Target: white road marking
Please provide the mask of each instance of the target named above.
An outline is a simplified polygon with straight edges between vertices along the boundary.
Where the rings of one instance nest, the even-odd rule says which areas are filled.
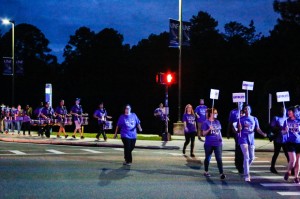
[[[296,187],[300,186],[300,184],[292,183],[260,183],[262,186],[267,187]]]
[[[89,149],[82,149],[80,150],[92,153],[103,153],[103,152]]]
[[[276,192],[279,194],[283,196],[300,196],[300,192]]]
[[[46,151],[56,154],[66,154],[66,153],[59,151],[51,149],[47,150]]]
[[[18,155],[26,155],[26,153],[16,150],[10,150],[10,152],[11,152]]]

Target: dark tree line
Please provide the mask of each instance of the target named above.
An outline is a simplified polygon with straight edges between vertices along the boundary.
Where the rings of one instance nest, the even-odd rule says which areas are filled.
[[[164,101],[164,87],[155,83],[155,76],[157,72],[163,72],[168,70],[178,72],[178,49],[169,47],[169,35],[167,31],[157,35],[152,34],[131,47],[123,42],[123,36],[118,31],[111,28],[106,28],[98,32],[94,32],[87,27],[79,27],[70,38],[64,49],[64,60],[63,64],[58,64],[55,56],[51,55],[51,51],[48,47],[49,41],[39,29],[29,24],[19,24],[15,26],[16,34],[16,55],[24,60],[25,76],[16,77],[16,103],[24,104],[28,103],[34,107],[44,99],[44,88],[46,83],[53,83],[53,106],[57,105],[59,99],[64,98],[68,107],[72,106],[76,97],[80,97],[85,111],[91,115],[100,101],[104,101],[106,107],[109,113],[114,116],[114,122],[122,112],[122,106],[129,102],[133,107],[133,111],[137,113],[142,120],[145,132],[154,133],[153,122],[153,111],[159,103]],[[273,107],[280,106],[276,101],[276,92],[283,91],[290,91],[291,101],[285,105],[294,105],[299,103],[299,62],[300,52],[299,48],[300,40],[300,1],[273,1],[274,11],[280,13],[281,17],[267,37],[256,31],[254,21],[250,21],[247,25],[234,21],[225,24],[223,33],[217,29],[218,23],[209,13],[200,11],[190,19],[192,25],[191,32],[191,46],[182,48],[182,111],[187,103],[197,106],[200,98],[204,98],[207,105],[211,106],[209,95],[210,89],[220,89],[219,99],[215,101],[215,105],[219,110],[219,118],[225,127],[229,112],[235,106],[232,102],[232,92],[242,92],[242,81],[254,81],[254,90],[249,92],[249,102],[253,108],[253,112],[262,122],[262,126],[267,123],[268,111],[268,93],[273,94]],[[169,89],[169,100],[171,119],[171,123],[177,122],[178,98],[178,85],[172,85]],[[9,56],[11,52],[11,32],[4,34],[0,32],[0,57]],[[11,77],[1,75],[2,93],[0,101],[9,104],[11,97]],[[88,131],[95,131],[95,125],[90,125]],[[90,116],[91,124],[95,123]]]

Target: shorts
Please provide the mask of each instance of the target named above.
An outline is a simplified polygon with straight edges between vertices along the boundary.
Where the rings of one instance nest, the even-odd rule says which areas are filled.
[[[286,147],[288,152],[296,152],[294,153],[299,154],[300,152],[300,143],[292,143],[288,142],[287,144],[286,142]]]
[[[75,123],[75,127],[76,129],[80,129],[81,127],[81,122],[77,120],[75,120],[74,123]]]

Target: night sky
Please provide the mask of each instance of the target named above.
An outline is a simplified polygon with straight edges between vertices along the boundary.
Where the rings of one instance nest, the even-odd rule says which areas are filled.
[[[169,18],[178,19],[178,0],[45,0],[0,0],[0,18],[7,18],[15,21],[16,25],[22,23],[32,24],[42,31],[50,42],[51,53],[57,56],[59,63],[63,61],[62,52],[69,39],[69,36],[74,34],[79,27],[86,26],[97,33],[105,28],[113,28],[124,36],[124,44],[136,45],[142,39],[146,39],[151,34],[159,34],[168,30],[168,26]],[[220,32],[224,31],[223,25],[231,21],[238,21],[247,27],[252,19],[257,30],[267,37],[274,26],[279,15],[273,11],[273,0],[182,0],[183,4],[183,21],[189,21],[193,15],[197,15],[199,11],[207,11],[213,18],[219,22],[219,28]],[[0,28],[3,33],[7,32],[12,27],[1,25]]]

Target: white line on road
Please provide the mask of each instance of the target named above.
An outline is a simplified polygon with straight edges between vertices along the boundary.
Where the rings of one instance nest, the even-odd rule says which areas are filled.
[[[99,151],[89,149],[80,149],[87,152],[96,153],[104,153]]]
[[[300,196],[300,192],[276,192],[279,194],[283,196]]]
[[[59,151],[51,149],[47,150],[46,151],[56,154],[66,154],[66,153]]]
[[[282,179],[283,181],[283,176],[251,176],[251,179]]]
[[[26,153],[16,150],[10,150],[10,152],[11,152],[18,155],[25,155]]]
[[[295,187],[300,186],[300,184],[292,183],[260,183],[262,186],[267,187],[292,187],[297,186]]]
[[[250,168],[270,168],[270,165],[251,165]],[[235,165],[224,165],[226,166],[222,166],[225,168],[235,168]],[[279,168],[280,167],[284,168],[287,166],[279,165],[275,167]]]
[[[270,173],[270,170],[251,170],[251,173]],[[287,171],[284,170],[277,170],[278,173],[283,173]],[[238,171],[236,170],[231,170],[230,172],[234,173],[238,173]]]

